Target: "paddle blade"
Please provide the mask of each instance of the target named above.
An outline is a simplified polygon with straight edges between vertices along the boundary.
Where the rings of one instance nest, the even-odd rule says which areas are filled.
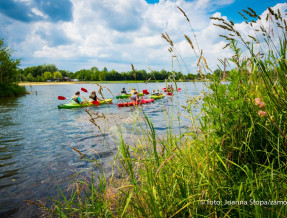
[[[178,88],[178,91],[182,90],[180,89],[182,88]]]
[[[58,100],[65,100],[67,99],[63,96],[58,96]]]
[[[143,90],[143,94],[148,95],[149,94],[148,90]]]
[[[148,92],[146,88],[144,91],[143,89],[143,93],[146,94]]]
[[[82,91],[87,93],[88,92],[85,88],[81,88]]]
[[[91,102],[95,105],[99,105],[100,104],[99,101],[93,101]]]

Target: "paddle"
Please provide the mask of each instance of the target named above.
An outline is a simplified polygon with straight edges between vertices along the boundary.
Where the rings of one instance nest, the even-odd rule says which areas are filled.
[[[91,102],[95,105],[99,105],[101,103],[98,101],[93,101]],[[88,93],[88,92],[85,88],[81,88],[82,91]]]
[[[58,100],[65,100],[68,99],[63,96],[58,96]]]
[[[85,88],[81,88],[82,91],[88,93],[88,92]]]

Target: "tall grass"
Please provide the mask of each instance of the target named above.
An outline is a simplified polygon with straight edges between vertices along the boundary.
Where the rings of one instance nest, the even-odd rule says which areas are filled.
[[[280,37],[273,39],[269,29],[259,22],[261,18],[251,9],[247,9],[242,15],[246,18],[247,23],[255,26],[254,21],[249,21],[245,16],[257,19],[259,23],[256,27],[256,35],[250,37],[256,45],[246,40],[236,29],[232,21],[227,21],[220,18],[212,18],[219,22],[218,26],[229,31],[231,35],[223,36],[230,42],[226,45],[234,51],[234,55],[229,61],[234,62],[236,67],[232,69],[228,78],[229,82],[222,82],[218,76],[211,77],[212,81],[209,85],[209,93],[203,93],[202,110],[198,116],[191,113],[189,118],[193,127],[188,133],[177,135],[173,133],[171,123],[166,135],[159,137],[149,117],[142,111],[141,116],[141,124],[137,125],[142,133],[142,137],[135,147],[128,143],[121,136],[118,145],[117,160],[120,176],[109,180],[104,177],[100,177],[96,186],[92,176],[90,183],[78,182],[75,190],[69,199],[64,195],[60,193],[61,198],[55,201],[53,213],[59,216],[102,217],[106,216],[127,217],[287,217],[287,190],[286,121],[286,41],[286,22],[281,16],[280,11],[275,12],[270,8],[266,24],[272,25],[272,20],[276,21]],[[208,65],[201,52],[197,50],[198,66],[208,71]],[[187,99],[186,110],[195,106],[198,99]],[[167,34],[163,37],[168,41],[174,52],[172,40]],[[167,121],[173,116],[166,112]],[[248,51],[248,55],[242,56],[243,51]],[[266,37],[263,41],[259,33]],[[84,185],[81,193],[79,185]],[[188,37],[188,41],[192,46],[192,41]]]

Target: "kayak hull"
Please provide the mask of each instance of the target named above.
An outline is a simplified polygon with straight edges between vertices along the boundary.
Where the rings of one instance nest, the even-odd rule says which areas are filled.
[[[71,103],[58,105],[58,109],[69,109],[73,108],[88,107],[94,106],[94,104],[90,102],[86,103],[80,104],[75,103]],[[106,99],[102,101],[99,101],[99,103],[100,105],[112,103],[112,99]]]
[[[117,106],[120,107],[128,107],[138,105],[151,103],[155,100],[153,99],[144,99],[138,102],[132,102],[118,103]]]
[[[152,95],[148,98],[152,99],[156,99],[155,100],[164,98],[166,96],[163,94],[159,95]]]
[[[117,95],[116,98],[119,99],[129,98],[131,95],[132,94],[126,94],[128,95],[124,94],[120,94],[122,95]]]

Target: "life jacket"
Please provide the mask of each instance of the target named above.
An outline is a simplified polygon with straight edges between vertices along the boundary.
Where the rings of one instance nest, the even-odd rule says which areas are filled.
[[[78,100],[79,96],[78,95],[74,95],[72,98],[72,100],[79,104],[80,104],[80,101]]]
[[[88,97],[95,101],[97,101],[97,95],[91,95]]]
[[[130,98],[135,101],[136,101],[137,97],[136,93],[135,95],[134,93]]]

